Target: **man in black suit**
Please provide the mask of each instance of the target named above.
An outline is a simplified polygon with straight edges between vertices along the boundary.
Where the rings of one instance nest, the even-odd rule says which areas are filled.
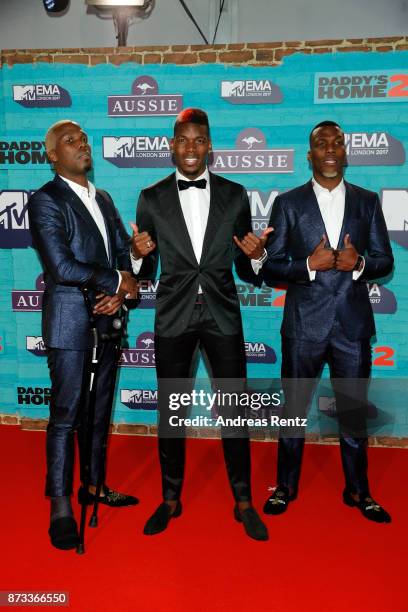
[[[87,173],[92,167],[91,153],[86,134],[76,122],[65,120],[52,125],[46,134],[46,151],[56,173],[55,178],[43,186],[31,196],[28,206],[29,221],[34,243],[43,264],[45,285],[42,312],[42,334],[46,348],[51,380],[50,418],[47,430],[47,466],[46,495],[51,497],[51,522],[49,532],[52,544],[59,549],[72,549],[78,544],[78,533],[71,506],[74,449],[73,444],[74,432],[80,424],[84,403],[83,389],[85,385],[89,366],[91,339],[89,319],[81,288],[86,287],[93,302],[99,335],[109,332],[113,317],[120,307],[126,295],[134,297],[137,291],[137,282],[131,274],[129,239],[111,198],[106,192],[97,189],[87,180]],[[101,451],[109,423],[112,393],[116,377],[116,350],[113,341],[100,343],[93,442],[90,470],[90,491],[80,488],[79,497],[87,503],[93,503],[99,472],[104,477],[104,466],[100,465]],[[132,505],[138,502],[136,498],[113,491],[104,484],[101,491],[100,502],[112,506]],[[83,428],[79,427],[78,434],[84,436]]]
[[[242,186],[209,172],[206,165],[211,146],[208,117],[201,109],[184,109],[176,120],[171,147],[177,169],[173,174],[141,192],[138,204],[132,246],[134,258],[144,258],[140,273],[141,278],[154,278],[157,259],[160,253],[161,273],[156,302],[155,335],[156,370],[159,383],[159,452],[162,474],[163,502],[145,524],[144,534],[153,535],[166,529],[170,519],[181,515],[181,494],[184,471],[185,453],[184,428],[180,428],[177,437],[172,436],[169,420],[171,413],[161,381],[165,379],[188,379],[197,346],[205,349],[214,379],[232,379],[243,381],[246,375],[246,363],[240,311],[232,270],[233,262],[241,278],[259,284],[257,273],[262,266],[266,236],[258,238],[252,233],[250,209],[247,194]],[[240,431],[222,437],[224,455],[229,478],[236,504],[234,514],[236,520],[242,522],[249,537],[260,540],[268,539],[267,531],[251,503],[249,438],[244,426]]]
[[[268,258],[263,268],[264,277],[268,285],[280,280],[288,283],[282,326],[282,376],[285,393],[285,416],[305,416],[319,375],[324,365],[328,363],[335,393],[339,424],[341,458],[345,477],[344,503],[359,508],[365,518],[378,522],[390,522],[390,515],[371,497],[367,475],[367,441],[366,426],[367,390],[371,367],[370,337],[376,332],[366,282],[389,274],[394,263],[387,231],[378,196],[374,193],[343,180],[343,168],[346,162],[344,135],[339,125],[330,121],[324,121],[313,128],[310,137],[310,149],[308,157],[314,173],[311,181],[276,198],[270,220],[274,232],[268,244]],[[267,514],[281,514],[297,496],[304,441],[304,436],[299,430],[281,427],[278,452],[277,486],[263,508]]]

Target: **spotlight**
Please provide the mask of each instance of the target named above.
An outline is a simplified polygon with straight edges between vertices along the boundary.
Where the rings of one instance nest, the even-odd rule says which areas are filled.
[[[115,25],[116,37],[118,41],[118,46],[126,46],[127,40],[128,28],[131,22],[136,18],[145,19],[149,17],[155,6],[155,0],[85,0],[87,5],[95,8],[98,15],[103,18],[108,18],[112,17]]]
[[[48,14],[49,13],[54,13],[63,11],[67,8],[69,1],[70,0],[43,0],[43,4]]]

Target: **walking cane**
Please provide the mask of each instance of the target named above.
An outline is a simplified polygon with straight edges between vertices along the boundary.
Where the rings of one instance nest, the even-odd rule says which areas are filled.
[[[84,413],[86,424],[84,440],[82,475],[82,487],[85,492],[89,491],[93,435],[93,426],[95,415],[96,391],[96,383],[98,367],[98,358],[99,338],[96,324],[96,320],[88,293],[88,289],[85,287],[81,289],[85,303],[89,318],[91,332],[92,342],[91,356],[89,368],[89,384],[86,390],[86,409]],[[126,306],[122,306],[125,314],[120,318],[115,319],[113,323],[114,331],[110,334],[101,334],[101,341],[116,339],[117,361],[119,356],[122,334],[127,312]],[[87,506],[85,494],[81,507],[81,514],[79,536],[79,542],[77,549],[77,554],[84,554],[85,550],[84,538],[85,534],[86,516]],[[90,523],[90,526],[97,527],[97,515],[98,503],[101,486],[101,477],[102,471],[101,462],[99,462],[99,472],[97,482],[95,497],[94,508]],[[115,378],[111,384],[110,397],[110,409],[107,427],[101,451],[101,461],[105,461],[107,439],[112,408],[112,403],[115,384]]]

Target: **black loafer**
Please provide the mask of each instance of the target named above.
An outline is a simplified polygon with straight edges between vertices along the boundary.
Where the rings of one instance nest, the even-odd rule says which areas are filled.
[[[163,531],[167,528],[170,519],[179,517],[182,512],[182,506],[179,500],[173,512],[171,512],[171,508],[169,504],[165,503],[160,504],[159,506],[153,514],[148,520],[145,525],[143,532],[146,535],[154,535],[159,533]]]
[[[117,492],[104,485],[102,487],[104,495],[99,495],[99,504],[106,505],[112,507],[122,507],[135,505],[139,503],[139,499],[133,496]],[[93,505],[95,501],[95,495],[86,490],[81,486],[78,492],[78,502],[81,504]]]
[[[381,507],[371,496],[365,496],[362,500],[356,501],[347,490],[344,490],[343,495],[343,500],[346,505],[352,507],[357,507],[361,512],[363,516],[369,520],[380,523],[391,523],[391,517],[388,512]]]
[[[265,541],[269,539],[268,532],[266,527],[253,507],[250,507],[242,511],[240,511],[237,505],[234,508],[234,516],[235,520],[243,524],[246,534],[251,538],[260,541]]]
[[[287,510],[289,503],[295,499],[297,495],[290,495],[287,487],[281,486],[277,486],[274,490],[272,494],[265,503],[263,509],[263,513],[271,515],[278,515],[283,513]]]
[[[51,544],[55,547],[62,550],[69,550],[77,547],[79,540],[77,525],[75,519],[72,517],[61,517],[51,522],[48,532],[51,540]]]

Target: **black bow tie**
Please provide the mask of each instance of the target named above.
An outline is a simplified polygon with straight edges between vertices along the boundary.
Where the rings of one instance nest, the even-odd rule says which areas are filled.
[[[205,189],[206,187],[207,181],[206,179],[202,179],[194,181],[187,181],[179,179],[177,182],[178,184],[178,189],[181,191],[188,189],[191,187],[195,187],[201,189]]]

